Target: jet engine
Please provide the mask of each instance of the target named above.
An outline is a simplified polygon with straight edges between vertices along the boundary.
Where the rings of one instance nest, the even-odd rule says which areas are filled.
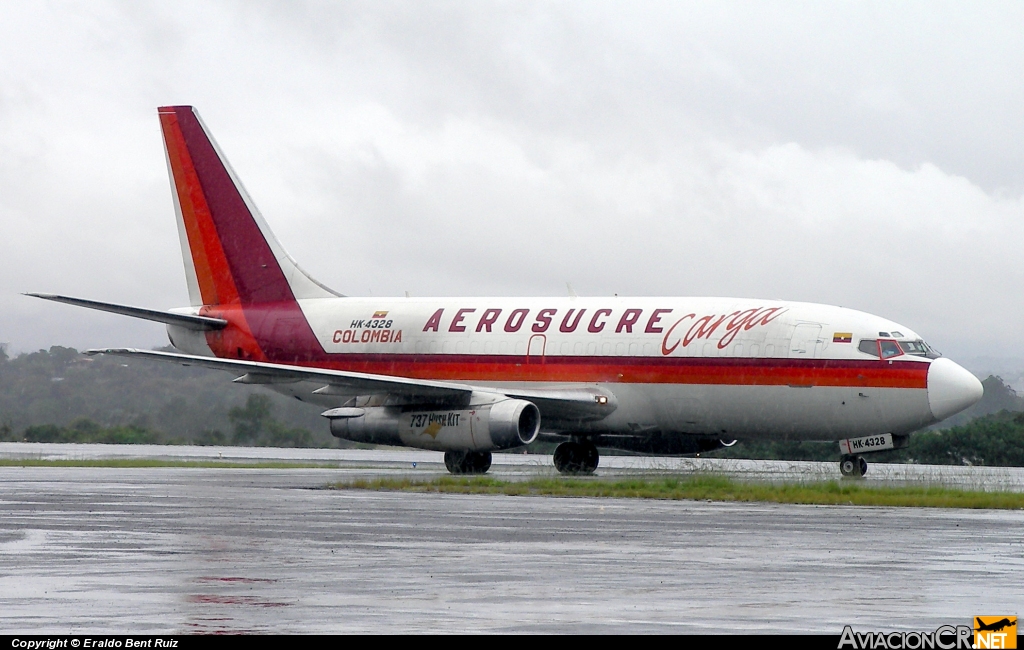
[[[359,408],[346,407],[329,410],[322,414],[331,420],[331,433],[336,437],[356,442],[405,446],[440,451],[489,451],[513,448],[529,444],[537,437],[540,427],[540,412],[536,405],[528,401],[516,399],[506,399],[495,403],[457,409],[417,410],[408,407],[388,406]]]

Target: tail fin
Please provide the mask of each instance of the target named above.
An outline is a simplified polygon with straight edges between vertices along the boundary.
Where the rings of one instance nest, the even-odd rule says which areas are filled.
[[[190,297],[192,305],[251,304],[340,296],[312,278],[290,257],[272,233],[192,106],[171,106],[158,109],[172,185],[178,226]]]

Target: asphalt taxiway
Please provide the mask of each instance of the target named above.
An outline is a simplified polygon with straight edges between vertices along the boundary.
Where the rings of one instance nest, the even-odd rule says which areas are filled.
[[[442,453],[409,449],[372,450],[245,447],[25,443],[0,443],[0,458],[54,460],[149,459],[171,461],[191,461],[214,460],[229,462],[254,463],[276,461],[319,464],[352,470],[378,470],[424,476],[423,472],[445,473]],[[841,478],[837,463],[800,461],[760,461],[735,459],[616,456],[602,455],[598,472],[600,478],[671,473],[711,472],[741,479],[781,482],[817,481]],[[1024,468],[1001,467],[936,466],[907,464],[886,464],[871,462],[865,479],[868,483],[934,485],[971,489],[1024,491]],[[541,475],[558,476],[550,455],[529,455],[518,453],[495,453],[490,473],[508,479]]]
[[[1024,513],[1020,512],[423,494],[321,489],[326,483],[361,476],[439,472],[434,456],[369,456],[330,459],[337,467],[293,470],[164,468],[146,469],[30,467],[0,467],[0,629],[8,633],[335,632],[839,632],[846,623],[860,630],[929,630],[943,624],[969,624],[973,615],[1024,611],[1020,579],[1024,572]],[[495,471],[510,474],[551,471],[544,464],[500,456]],[[35,447],[33,453],[4,444],[0,455],[69,453],[58,445]],[[247,455],[253,451],[206,450],[203,455]],[[258,450],[263,459],[290,455],[286,450]],[[75,445],[72,453],[107,454]],[[342,450],[314,450],[331,456]]]

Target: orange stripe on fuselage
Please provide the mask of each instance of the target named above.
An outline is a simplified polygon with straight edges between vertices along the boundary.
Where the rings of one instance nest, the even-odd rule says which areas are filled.
[[[377,355],[361,354],[349,359],[338,358],[350,355],[332,355],[326,362],[306,365],[339,370],[422,379],[481,382],[512,382],[613,383],[766,386],[807,386],[926,389],[929,364],[909,362],[896,366],[882,362],[878,365],[851,365],[838,361],[796,363],[786,361],[732,359],[728,363],[675,359],[671,363],[639,357],[547,358],[543,361],[516,357],[506,360],[492,356],[475,358],[465,355]]]

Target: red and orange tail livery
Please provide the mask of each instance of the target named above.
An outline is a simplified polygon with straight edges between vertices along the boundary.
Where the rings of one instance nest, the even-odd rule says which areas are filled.
[[[283,336],[297,343],[300,353],[289,355],[295,360],[323,353],[298,304],[296,299],[333,298],[340,296],[307,275],[286,252],[276,239],[192,106],[167,106],[158,109],[172,185],[172,190],[191,305],[201,307],[201,315],[226,320],[228,327],[205,333],[206,344],[216,356],[261,360],[275,357],[281,346],[274,340]],[[268,318],[288,324],[287,331],[268,322]]]
[[[194,306],[203,305],[251,304],[293,302],[297,298],[327,298],[340,296],[308,276],[284,250],[272,233],[192,106],[167,106],[158,109],[172,181],[175,206],[182,246],[191,301]]]

